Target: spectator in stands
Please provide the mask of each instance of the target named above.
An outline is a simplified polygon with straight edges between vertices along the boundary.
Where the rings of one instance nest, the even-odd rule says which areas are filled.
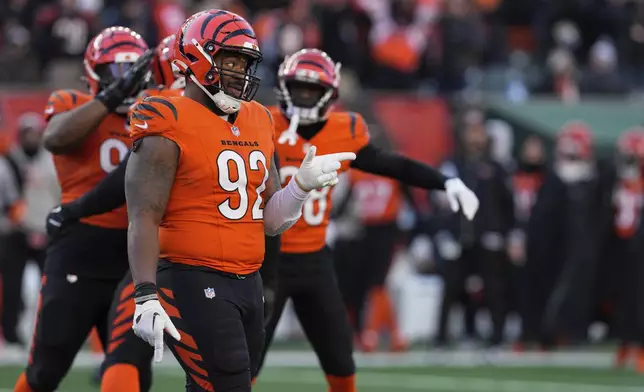
[[[176,33],[188,16],[186,13],[184,8],[179,0],[157,0],[153,2],[153,7],[154,22],[157,30],[156,35],[156,42],[158,42],[165,37]]]
[[[121,0],[119,1],[113,1],[100,15],[100,23],[102,28],[113,26],[124,26],[140,33],[144,38],[150,47],[155,47],[159,39],[166,36],[159,37],[155,24],[153,14],[154,9],[152,3],[147,0]]]
[[[11,343],[23,344],[17,333],[17,327],[22,307],[22,280],[25,264],[30,260],[36,262],[42,271],[45,255],[45,248],[47,241],[45,229],[45,219],[50,210],[59,202],[60,194],[52,158],[41,146],[41,137],[45,124],[41,114],[28,113],[19,117],[18,145],[0,160],[1,173],[10,172],[10,177],[1,179],[6,187],[10,184],[18,198],[12,205],[14,223],[7,235],[2,258],[2,275],[3,279],[2,292],[3,303],[2,312],[2,328],[5,340]]]
[[[465,86],[465,74],[468,69],[477,67],[482,63],[486,42],[486,33],[482,18],[472,0],[447,0],[445,8],[445,12],[441,21],[442,39],[442,46],[443,50],[440,77],[440,84],[441,90],[447,93],[462,90]]]
[[[76,0],[57,0],[56,2],[43,6],[37,11],[34,29],[34,50],[39,57],[41,76],[45,76],[45,72],[55,59],[74,59],[73,63],[65,63],[63,67],[75,69],[69,64],[79,64],[78,60],[84,53],[87,44],[92,35],[93,27],[91,17],[78,11],[76,7]]]
[[[415,89],[418,85],[420,78],[419,72],[423,63],[432,32],[434,33],[439,14],[439,2],[432,0],[401,0],[383,1],[359,0],[358,3],[369,17],[372,25],[369,38],[371,54],[375,66],[371,84],[376,88],[401,90],[408,89]]]
[[[588,60],[589,68],[584,73],[580,85],[582,94],[622,95],[628,93],[628,88],[623,77],[620,74],[618,67],[618,60],[617,51],[612,41],[607,38],[603,38],[595,42],[590,51]]]
[[[293,0],[287,8],[267,11],[257,16],[254,27],[262,49],[263,59],[260,68],[262,83],[269,86],[274,85],[274,79],[278,69],[285,56],[290,55],[303,48],[318,48],[321,44],[320,30],[316,20],[311,13],[310,0]]]

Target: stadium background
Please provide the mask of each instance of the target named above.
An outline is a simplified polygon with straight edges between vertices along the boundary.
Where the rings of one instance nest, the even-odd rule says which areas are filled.
[[[81,88],[82,54],[89,38],[103,26],[126,25],[142,33],[151,45],[177,28],[187,15],[204,8],[227,8],[250,18],[257,31],[265,58],[260,72],[264,82],[257,99],[266,105],[274,102],[272,91],[275,71],[283,56],[302,47],[320,47],[343,64],[342,106],[365,115],[372,133],[384,136],[396,149],[412,157],[437,166],[459,147],[456,136],[472,109],[482,110],[486,120],[502,120],[512,131],[507,153],[496,158],[515,161],[525,136],[536,134],[550,147],[558,130],[570,120],[584,120],[595,134],[595,147],[601,156],[609,157],[619,133],[642,122],[641,95],[644,79],[644,3],[636,0],[295,0],[203,0],[5,0],[0,7],[0,140],[5,151],[13,145],[20,115],[30,112],[42,113],[49,91],[58,88]],[[644,379],[631,371],[612,370],[614,348],[609,323],[594,322],[589,327],[589,339],[582,344],[552,352],[514,352],[510,346],[520,333],[516,315],[509,315],[505,345],[491,351],[461,340],[453,349],[434,348],[431,343],[435,336],[442,282],[440,275],[431,273],[434,256],[421,261],[401,245],[394,259],[387,286],[394,300],[401,331],[412,342],[410,352],[358,354],[358,383],[361,391],[582,391],[644,391]],[[324,379],[291,313],[286,314],[278,330],[279,340],[268,359],[268,366],[256,388],[260,391],[324,391]],[[88,350],[80,354],[76,366],[60,390],[74,392],[98,390],[89,381],[100,356]],[[25,351],[6,345],[0,348],[0,391],[9,391],[26,358]],[[37,269],[31,265],[26,271],[24,291],[26,307],[21,325],[23,336],[30,336],[39,282]],[[169,355],[157,369],[153,391],[182,390],[182,374]],[[422,209],[432,208],[425,193],[414,192],[414,199]],[[484,311],[477,320],[481,335],[489,333],[489,321]],[[410,227],[410,209],[401,212],[401,227]],[[451,331],[456,338],[463,329],[456,316]]]

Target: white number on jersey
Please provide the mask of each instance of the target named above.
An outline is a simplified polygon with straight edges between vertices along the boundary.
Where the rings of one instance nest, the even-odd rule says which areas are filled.
[[[247,189],[248,179],[246,164],[243,157],[237,152],[230,150],[224,150],[218,156],[217,161],[219,184],[222,189],[227,192],[235,192],[239,194],[239,205],[235,208],[232,207],[230,198],[219,204],[218,208],[221,214],[228,219],[233,220],[241,220],[246,214],[249,207],[249,198]],[[265,172],[262,182],[255,190],[257,197],[251,211],[252,220],[259,220],[263,219],[262,199],[261,194],[266,188],[266,184],[269,174],[266,157],[261,151],[255,150],[250,153],[248,158],[250,171],[260,171],[260,162]],[[232,180],[229,170],[231,161],[233,167],[231,170],[236,173],[237,180]]]
[[[99,148],[99,156],[100,166],[102,170],[108,173],[114,170],[118,165],[125,157],[128,151],[128,147],[126,143],[118,139],[109,138],[104,141]],[[118,158],[117,163],[114,163],[113,156],[112,155],[114,150],[118,154]]]
[[[310,226],[317,226],[323,223],[328,206],[328,197],[331,187],[326,187],[319,190],[315,190],[311,191],[303,206],[302,217],[306,224]],[[285,185],[287,181],[297,173],[299,167],[289,166],[280,168],[280,179],[283,185]]]

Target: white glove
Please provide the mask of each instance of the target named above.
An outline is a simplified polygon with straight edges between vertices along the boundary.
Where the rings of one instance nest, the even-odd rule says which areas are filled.
[[[324,155],[315,157],[316,147],[312,145],[308,151],[295,177],[297,184],[303,191],[308,192],[312,190],[334,185],[338,183],[338,175],[337,170],[340,169],[342,161],[353,160],[357,157],[354,153],[346,152]]]
[[[178,341],[182,338],[158,300],[149,300],[141,304],[137,304],[135,308],[135,313],[133,319],[133,330],[136,335],[154,347],[154,358],[155,362],[161,362],[163,357],[164,347],[163,333],[165,331]]]
[[[479,201],[476,195],[458,178],[450,178],[445,183],[445,190],[448,201],[453,212],[457,212],[461,209],[468,220],[472,220],[476,214],[479,207]]]

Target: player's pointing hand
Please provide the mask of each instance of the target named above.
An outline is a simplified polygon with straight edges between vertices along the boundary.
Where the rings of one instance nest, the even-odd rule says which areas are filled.
[[[135,299],[136,303],[135,313],[133,319],[133,330],[136,335],[147,342],[154,347],[154,358],[155,362],[161,362],[164,350],[164,331],[177,340],[182,339],[178,331],[154,294],[154,298],[142,301],[143,297],[139,299]]]
[[[307,192],[316,189],[334,185],[338,183],[338,175],[337,170],[341,169],[341,162],[356,159],[356,154],[348,152],[337,153],[319,156],[316,156],[316,147],[312,146],[308,151],[295,177],[298,186],[303,190]]]

